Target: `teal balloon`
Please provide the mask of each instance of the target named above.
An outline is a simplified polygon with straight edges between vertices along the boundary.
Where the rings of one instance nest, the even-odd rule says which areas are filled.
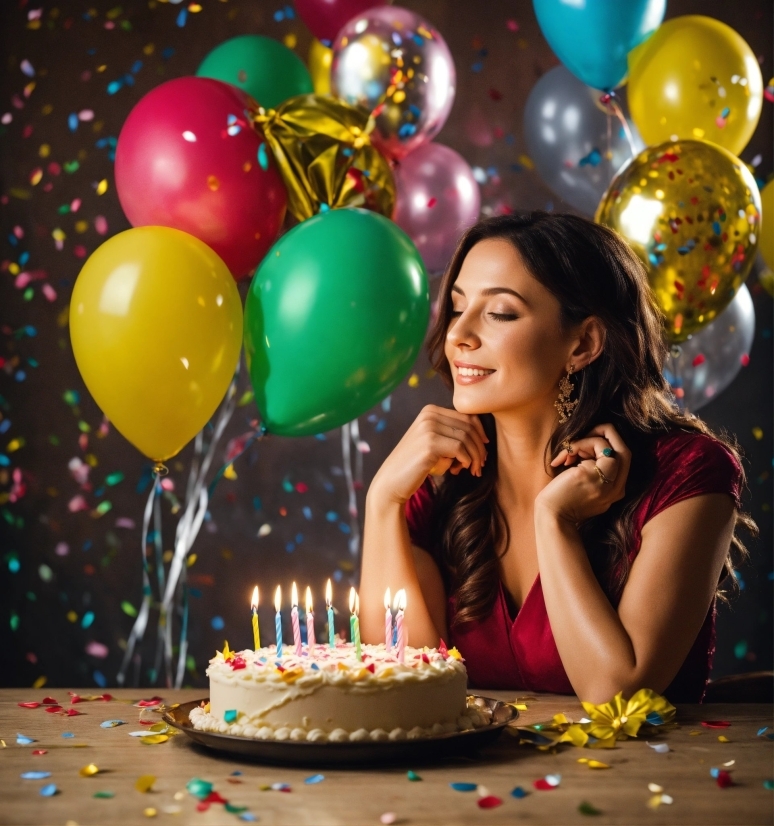
[[[338,209],[316,215],[293,228],[277,242],[264,259],[252,281],[245,306],[245,355],[262,423],[271,434],[299,437],[331,430],[356,418],[385,398],[409,372],[421,348],[429,318],[429,286],[421,256],[408,236],[394,223],[375,212],[359,209]]]
[[[585,0],[581,2],[569,2],[565,0],[532,0],[539,25],[551,48],[563,64],[584,83],[596,89],[612,90],[624,81],[628,71],[627,54],[659,27],[665,14],[666,0]]]
[[[211,51],[202,62],[197,71],[197,76],[217,79],[238,87],[248,93],[264,108],[276,108],[280,103],[293,96],[312,93],[314,89],[310,74],[302,60],[292,51],[275,39],[258,35],[242,35],[224,42]]]

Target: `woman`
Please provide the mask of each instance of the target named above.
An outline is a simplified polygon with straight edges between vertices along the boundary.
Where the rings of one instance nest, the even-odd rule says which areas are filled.
[[[407,590],[406,624],[412,646],[455,644],[465,660],[473,686],[571,693],[596,704],[647,686],[676,702],[701,702],[714,653],[716,601],[720,584],[732,571],[731,546],[747,554],[734,529],[741,523],[754,532],[755,523],[739,509],[745,479],[736,447],[693,416],[682,416],[674,406],[661,371],[666,352],[659,313],[651,297],[644,268],[629,247],[611,230],[575,216],[535,213],[484,219],[465,234],[442,281],[435,324],[428,342],[434,366],[453,388],[453,408],[425,407],[375,476],[367,495],[361,584],[363,637],[374,643],[383,638],[382,599],[386,588]]]

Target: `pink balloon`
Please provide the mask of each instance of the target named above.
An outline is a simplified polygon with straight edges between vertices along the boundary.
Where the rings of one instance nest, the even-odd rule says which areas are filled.
[[[255,101],[240,89],[210,78],[184,77],[163,83],[146,94],[132,109],[118,137],[115,162],[115,182],[121,206],[132,226],[166,226],[185,231],[206,243],[222,258],[237,281],[253,272],[277,237],[285,215],[287,193],[260,130],[252,125],[250,115],[257,109]]]
[[[386,5],[385,0],[295,0],[295,7],[301,19],[318,40],[325,41],[330,45],[344,24],[353,17],[375,6]]]
[[[420,147],[401,160],[394,172],[397,193],[395,213],[392,218],[411,238],[420,252],[429,273],[444,271],[462,233],[478,219],[480,208],[480,191],[471,169],[465,159],[452,149],[438,143],[429,143]]]

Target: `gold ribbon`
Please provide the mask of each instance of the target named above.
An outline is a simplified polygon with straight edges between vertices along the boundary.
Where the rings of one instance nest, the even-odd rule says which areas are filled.
[[[391,218],[395,202],[395,186],[389,163],[371,144],[370,134],[376,124],[366,111],[333,98],[310,94],[290,98],[275,109],[266,110],[261,107],[254,117],[271,149],[287,189],[289,211],[301,222],[322,210],[346,207],[364,207]]]

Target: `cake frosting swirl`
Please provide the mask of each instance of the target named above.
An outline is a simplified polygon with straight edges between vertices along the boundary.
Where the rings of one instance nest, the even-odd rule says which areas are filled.
[[[457,649],[406,649],[403,663],[383,645],[362,645],[362,660],[357,659],[353,644],[340,642],[334,648],[318,645],[298,656],[291,647],[284,647],[279,658],[275,647],[233,652],[227,646],[210,661],[207,672],[210,682],[210,701],[205,707],[193,709],[189,716],[195,729],[260,739],[324,741],[393,740],[432,736],[473,728],[487,723],[486,715],[474,706],[468,706],[466,696],[467,673]]]

